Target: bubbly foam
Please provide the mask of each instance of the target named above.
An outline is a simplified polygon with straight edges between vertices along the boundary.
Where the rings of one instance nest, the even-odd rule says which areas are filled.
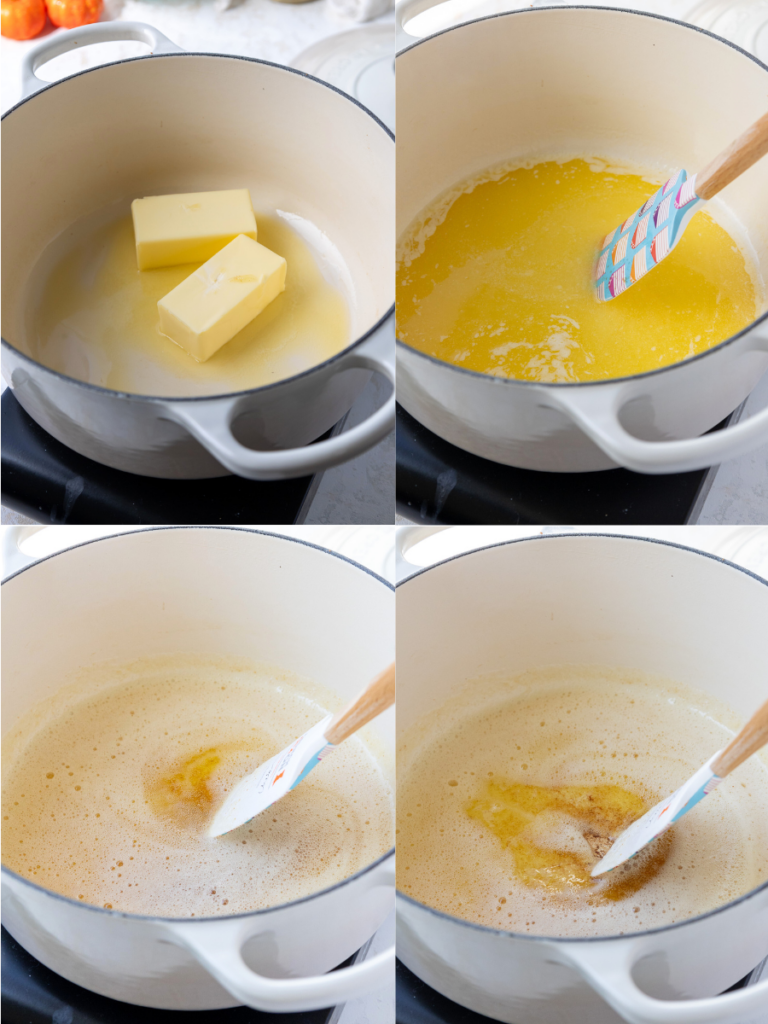
[[[214,840],[204,835],[208,824],[229,788],[344,701],[310,682],[274,668],[180,659],[157,660],[109,670],[110,686],[94,676],[38,705],[16,726],[3,745],[4,864],[44,887],[88,903],[141,914],[177,917],[234,914],[279,904],[320,890],[352,874],[385,853],[392,844],[392,791],[374,738],[351,737],[291,793],[242,828]]]
[[[614,786],[638,801],[634,816],[673,791],[718,749],[725,747],[739,725],[732,712],[713,698],[664,680],[605,669],[559,668],[508,678],[484,679],[406,732],[398,748],[398,889],[429,906],[490,927],[549,936],[597,936],[639,931],[672,923],[725,904],[768,879],[768,762],[760,756],[750,759],[618,878],[617,872],[585,885],[583,872],[567,880],[562,865],[599,860],[599,840],[585,841],[584,823],[552,787],[592,787],[597,801]],[[536,787],[548,787],[553,799],[519,832],[509,824],[522,804],[530,812],[540,795]],[[550,869],[549,851],[561,856],[554,886],[541,873]],[[563,790],[570,802],[590,798],[577,789]],[[609,791],[614,805],[621,806],[621,794]]]

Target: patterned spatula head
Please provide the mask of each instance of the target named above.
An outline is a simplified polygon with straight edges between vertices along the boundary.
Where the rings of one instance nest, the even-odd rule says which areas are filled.
[[[703,205],[704,201],[697,196],[695,191],[696,175],[688,179],[686,171],[682,170],[670,179],[637,211],[604,238],[599,253],[595,272],[596,292],[598,301],[610,301],[638,281],[670,253],[679,240],[692,215]]]

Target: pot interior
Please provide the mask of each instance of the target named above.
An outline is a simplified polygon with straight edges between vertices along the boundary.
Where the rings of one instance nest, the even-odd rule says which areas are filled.
[[[322,549],[272,535],[234,529],[153,529],[109,538],[74,548],[35,564],[2,585],[4,625],[2,710],[4,735],[32,705],[58,690],[68,675],[95,663],[179,653],[240,658],[277,665],[329,688],[345,699],[350,699],[394,657],[394,597],[388,584],[360,567]],[[389,750],[394,742],[394,709],[388,710],[369,726]]]
[[[437,565],[400,585],[397,598],[399,811],[407,895],[449,914],[485,925],[522,932],[522,916],[540,917],[538,896],[527,903],[527,889],[510,877],[510,908],[485,904],[489,889],[507,868],[507,844],[514,844],[515,800],[535,814],[536,789],[553,770],[559,777],[551,783],[579,786],[599,768],[605,783],[622,787],[628,762],[601,760],[600,746],[590,746],[590,724],[599,719],[618,751],[634,750],[645,781],[657,787],[656,765],[675,763],[658,796],[674,791],[680,763],[682,744],[701,733],[691,772],[718,748],[700,742],[711,721],[737,731],[765,700],[764,622],[768,613],[768,584],[735,567],[691,550],[632,538],[570,535],[536,538],[480,550]],[[633,918],[622,902],[586,912],[573,900],[572,914],[556,903],[546,908],[570,919],[558,925],[555,935],[595,935],[589,915],[598,913],[603,935],[661,926],[668,921],[646,906],[647,918]],[[587,713],[563,691],[579,692],[580,667],[584,678],[616,678],[616,673],[642,674],[629,709],[628,691],[592,701]],[[471,801],[470,814],[502,840],[505,855],[499,863],[474,831],[465,831],[457,801],[439,799],[448,778],[452,796]],[[660,677],[660,691],[675,709],[658,700],[659,718],[645,716],[644,681]],[[760,872],[745,872],[739,895],[765,885],[765,861]],[[701,890],[702,909],[711,909],[735,897],[725,885],[714,897]],[[711,832],[700,833],[707,858],[719,847]],[[756,781],[749,785],[764,786],[768,754],[764,750]],[[542,674],[526,678],[524,694],[515,689],[515,678],[531,670]],[[487,770],[501,788],[489,795],[483,788]],[[551,724],[574,708],[570,728]],[[714,827],[719,838],[742,812]],[[673,695],[679,683],[693,691],[681,701]],[[443,862],[442,831],[454,838]],[[515,792],[528,780],[535,790],[521,798]],[[549,913],[544,922],[533,934],[550,935]],[[719,701],[708,713],[701,692]],[[754,853],[761,857],[761,838],[753,833]],[[550,688],[553,677],[559,681],[554,702]],[[577,758],[589,750],[583,771]],[[622,901],[620,880],[612,897]],[[752,790],[751,807],[763,790]],[[545,717],[551,731],[539,733]],[[692,706],[707,722],[689,714]],[[477,887],[462,887],[469,876]],[[710,739],[719,746],[722,732]]]
[[[525,540],[473,552],[439,564],[398,587],[397,612],[398,674],[398,732],[402,732],[485,673],[515,674],[556,665],[601,665],[659,675],[714,696],[745,718],[754,713],[765,693],[764,624],[768,615],[768,584],[718,559],[667,544],[629,538],[576,535]]]
[[[394,144],[388,133],[359,105],[331,88],[288,69],[243,58],[186,54],[138,59],[100,67],[57,83],[16,107],[4,120],[3,133],[7,154],[2,173],[6,213],[3,224],[4,336],[17,349],[32,355],[25,320],[25,300],[35,264],[49,244],[80,223],[108,211],[127,216],[132,199],[149,195],[249,187],[256,210],[283,211],[310,222],[336,247],[348,274],[341,270],[350,318],[350,343],[371,329],[393,303],[392,251]],[[322,251],[324,242],[318,234],[314,252]],[[215,394],[239,389],[219,386]]]
[[[469,23],[425,40],[397,57],[397,236],[401,236],[416,216],[442,192],[468,176],[506,160],[580,155],[602,155],[665,171],[674,168],[698,171],[768,109],[768,68],[722,40],[682,24],[632,12],[584,8],[557,8],[509,13]],[[710,212],[749,250],[764,280],[768,275],[768,160],[761,160],[709,204]],[[768,306],[763,283],[757,281],[762,313]]]
[[[394,596],[390,586],[364,569],[324,550],[275,536],[227,529],[161,529],[123,535],[74,548],[32,566],[3,584],[3,736],[9,738],[20,716],[76,679],[91,668],[113,660],[119,666],[160,656],[224,659],[266,664],[311,679],[348,702],[394,658]],[[362,734],[388,785],[394,787],[394,711],[393,707],[373,721]],[[100,687],[110,676],[99,670]],[[252,711],[258,722],[258,705]]]

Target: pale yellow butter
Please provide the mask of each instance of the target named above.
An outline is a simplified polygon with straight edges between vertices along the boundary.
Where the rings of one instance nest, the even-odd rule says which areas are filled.
[[[242,233],[217,253],[159,301],[160,331],[199,361],[203,363],[260,313],[285,288],[286,260]]]
[[[132,201],[132,209],[137,259],[139,270],[207,260],[238,235],[244,234],[256,240],[257,228],[250,195],[247,189],[229,190],[149,197]]]

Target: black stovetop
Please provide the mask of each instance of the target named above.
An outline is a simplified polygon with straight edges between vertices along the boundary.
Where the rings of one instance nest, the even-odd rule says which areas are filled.
[[[330,1009],[295,1013],[270,1014],[243,1007],[211,1011],[170,1011],[139,1007],[95,994],[68,981],[42,965],[21,947],[3,927],[2,932],[2,1024],[328,1024],[334,1011]]]
[[[491,1019],[460,1006],[434,990],[407,969],[403,963],[397,960],[396,986],[397,1024],[496,1024]],[[743,988],[749,981],[749,974],[727,991]],[[589,1024],[589,1021],[574,1021],[570,1024]]]
[[[397,418],[397,512],[416,523],[548,525],[552,524],[595,525],[599,524],[664,525],[684,524],[695,520],[713,478],[713,470],[654,476],[619,469],[585,473],[546,473],[504,466],[463,451],[433,434],[398,405]],[[715,427],[720,430],[728,420]]]
[[[51,437],[20,407],[9,388],[2,394],[2,504],[40,523],[186,525],[226,523],[247,525],[295,523],[302,520],[319,477],[308,477],[276,482],[256,482],[233,476],[199,480],[164,480],[118,471],[83,457]]]

